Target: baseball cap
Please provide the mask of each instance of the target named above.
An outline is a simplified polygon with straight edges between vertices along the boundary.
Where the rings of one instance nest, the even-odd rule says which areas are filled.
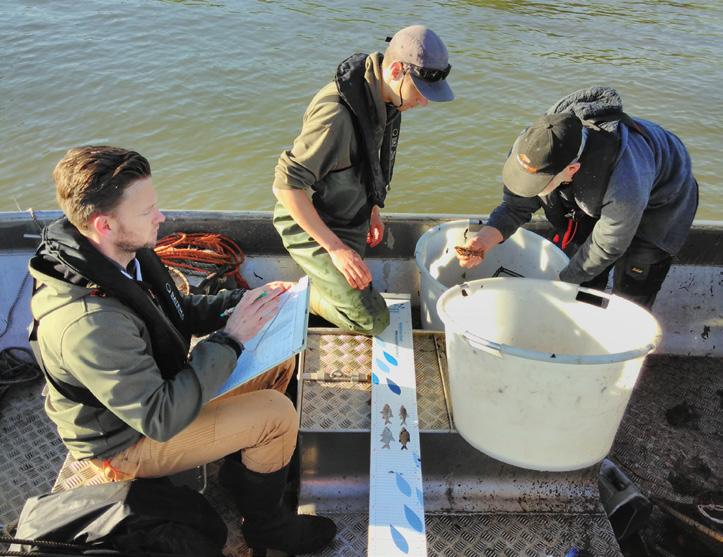
[[[546,115],[538,119],[517,138],[503,167],[502,176],[504,185],[515,194],[525,197],[533,197],[543,191],[552,178],[569,165],[578,160],[583,151],[587,133],[579,118],[570,112]]]
[[[451,67],[448,60],[448,54],[446,46],[435,32],[422,25],[413,25],[400,30],[390,40],[385,56],[404,63],[409,67],[410,73],[415,85],[419,91],[427,100],[439,102],[450,101],[454,99],[454,95],[446,79]]]

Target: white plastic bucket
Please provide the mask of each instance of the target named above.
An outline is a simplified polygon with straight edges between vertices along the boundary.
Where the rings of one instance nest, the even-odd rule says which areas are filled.
[[[422,329],[443,330],[444,326],[437,313],[437,300],[447,288],[467,281],[498,276],[519,276],[534,278],[556,280],[559,273],[569,262],[569,258],[555,245],[536,233],[521,228],[506,241],[494,247],[486,256],[480,265],[472,269],[465,269],[459,266],[454,247],[458,245],[464,245],[472,233],[469,226],[480,227],[479,221],[472,221],[466,219],[440,224],[426,231],[419,239],[416,245],[415,254],[416,263],[421,275],[420,288],[420,304]]]
[[[656,320],[648,311],[626,299],[562,282],[526,279],[495,278],[479,280],[451,288],[441,296],[437,309],[446,329],[446,345],[453,415],[457,430],[472,446],[497,459],[524,468],[551,471],[574,470],[592,465],[603,459],[610,449],[645,357],[659,341],[660,331]]]

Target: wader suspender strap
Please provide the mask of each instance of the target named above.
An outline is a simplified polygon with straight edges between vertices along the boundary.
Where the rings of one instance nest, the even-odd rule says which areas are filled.
[[[599,124],[602,123],[618,120],[622,123],[626,125],[631,129],[644,137],[647,141],[651,141],[650,137],[643,127],[638,124],[631,116],[624,112],[611,114],[591,120],[595,126],[595,128],[599,128]]]
[[[37,333],[39,322],[34,318],[30,326],[28,340],[32,351],[39,367],[42,371],[47,381],[62,395],[73,402],[96,408],[104,408],[104,405],[93,395],[91,391],[83,387],[78,387],[59,380],[52,376],[44,365],[37,338]],[[33,279],[33,296],[37,290],[36,281]]]
[[[380,163],[383,175],[386,182],[386,190],[389,191],[392,178],[399,138],[401,123],[401,112],[395,108],[391,107],[387,105],[387,121],[380,153]]]
[[[563,251],[567,248],[571,241],[573,240],[578,228],[578,222],[569,217],[567,228],[562,238],[561,239],[559,234],[555,234],[553,239],[553,243],[560,246]]]

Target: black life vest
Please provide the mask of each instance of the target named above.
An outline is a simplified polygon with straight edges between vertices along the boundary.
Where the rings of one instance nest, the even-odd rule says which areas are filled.
[[[152,249],[144,248],[137,251],[136,256],[142,268],[143,281],[139,282],[124,276],[118,266],[95,249],[90,243],[65,217],[52,223],[43,230],[42,241],[30,263],[31,267],[70,283],[91,288],[91,295],[111,296],[117,299],[136,313],[145,323],[151,337],[152,355],[164,379],[172,379],[187,363],[187,356],[190,345],[191,331],[182,305],[183,299],[166,268]],[[103,406],[88,389],[63,382],[52,376],[48,369],[43,369],[48,380],[65,398],[94,407]],[[41,368],[46,368],[42,364],[37,346],[37,320],[31,326],[30,341]]]
[[[336,72],[335,81],[340,98],[351,114],[358,140],[364,155],[365,165],[367,169],[365,180],[370,207],[376,205],[383,207],[392,177],[401,126],[401,112],[389,104],[386,105],[386,122],[381,150],[377,150],[374,134],[374,130],[378,125],[374,100],[365,80],[367,54],[357,53],[342,61]]]

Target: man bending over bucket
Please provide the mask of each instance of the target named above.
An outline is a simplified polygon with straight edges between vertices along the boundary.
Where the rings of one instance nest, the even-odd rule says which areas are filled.
[[[278,200],[274,213],[274,224],[291,256],[311,279],[310,310],[341,328],[363,334],[376,335],[389,324],[389,314],[383,298],[372,286],[372,275],[363,259],[367,244],[373,248],[383,240],[384,226],[380,214],[392,176],[402,112],[417,106],[425,107],[429,101],[450,101],[454,97],[446,79],[451,67],[445,45],[432,30],[418,25],[402,29],[394,35],[385,53],[356,54],[346,59],[338,66],[334,80],[319,91],[306,110],[301,131],[292,148],[282,153],[276,166],[273,190]]]
[[[613,88],[599,87],[574,92],[559,101],[517,138],[503,168],[503,201],[491,214],[487,225],[466,242],[466,249],[486,252],[509,237],[541,207],[557,232],[556,243],[569,253],[574,253],[568,266],[559,273],[560,280],[604,290],[611,268],[615,267],[613,292],[650,309],[676,255],[684,244],[697,208],[699,187],[693,176],[689,154],[678,136],[651,122],[631,117],[623,112],[621,99]],[[480,256],[468,253],[457,256],[462,267],[473,267],[481,262]]]
[[[107,480],[167,476],[226,456],[218,478],[231,492],[243,517],[242,531],[251,549],[279,549],[292,554],[319,551],[335,537],[335,524],[326,518],[294,515],[281,504],[289,463],[296,444],[298,425],[296,410],[284,393],[294,371],[293,358],[218,399],[209,402],[228,377],[246,343],[278,312],[280,295],[290,284],[277,281],[253,290],[224,291],[214,296],[182,296],[153,250],[164,215],[159,210],[148,161],[138,153],[114,147],[90,146],[70,150],[54,169],[57,199],[66,216],[45,228],[39,247],[29,266],[36,283],[31,308],[36,322],[37,344],[48,383],[45,411],[57,426],[60,437],[75,459],[88,459],[102,471]],[[188,354],[191,334],[202,335],[210,334]],[[225,310],[236,307],[228,318]]]

